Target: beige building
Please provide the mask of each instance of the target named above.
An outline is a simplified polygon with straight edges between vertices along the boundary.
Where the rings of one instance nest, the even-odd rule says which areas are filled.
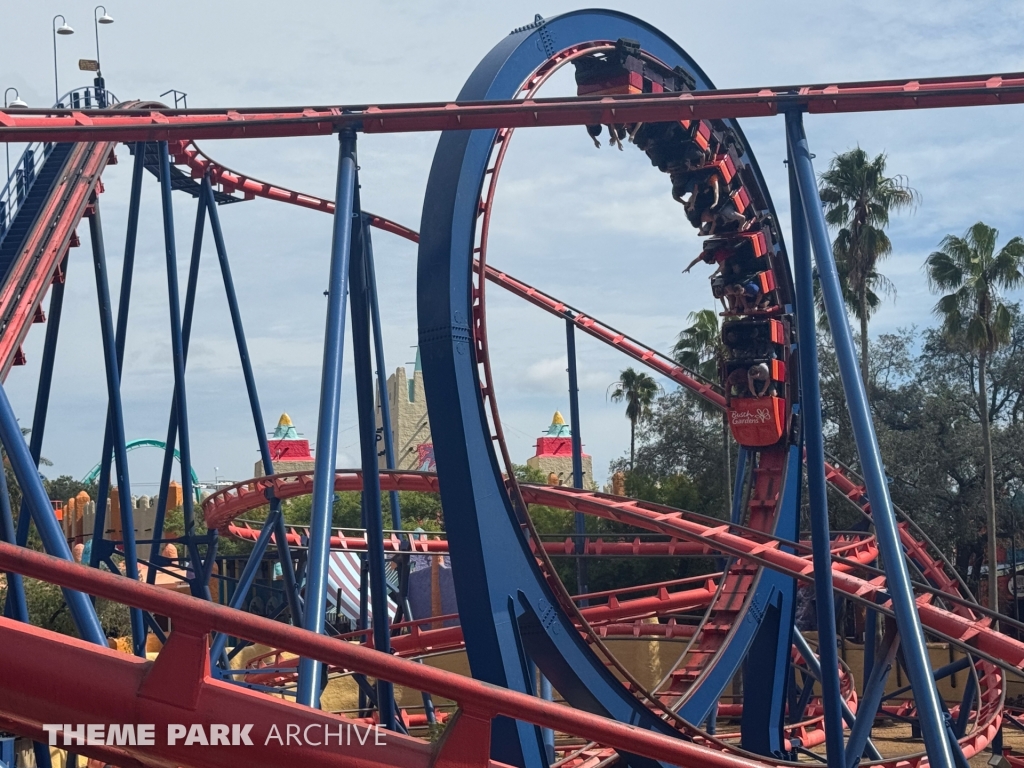
[[[427,409],[419,351],[417,350],[416,360],[411,380],[407,375],[405,367],[398,367],[393,375],[388,378],[387,387],[396,468],[400,470],[413,470],[436,471],[430,427],[427,414]],[[382,443],[379,452],[379,464],[381,468],[387,467]],[[382,428],[381,413],[378,401],[376,413],[378,431]]]

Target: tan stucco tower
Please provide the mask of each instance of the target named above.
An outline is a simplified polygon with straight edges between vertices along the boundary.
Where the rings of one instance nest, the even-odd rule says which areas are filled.
[[[398,367],[393,375],[388,378],[387,387],[393,442],[395,453],[396,468],[402,470],[418,470],[435,471],[433,448],[427,409],[419,351],[417,351],[412,379],[408,378],[404,367]],[[383,469],[386,465],[381,444],[379,464]],[[381,429],[381,416],[378,402],[377,415],[377,428]]]

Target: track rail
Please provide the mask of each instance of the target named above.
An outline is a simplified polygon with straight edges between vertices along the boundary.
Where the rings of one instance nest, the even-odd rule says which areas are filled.
[[[774,116],[794,107],[820,114],[1014,104],[1024,102],[1024,72],[948,78],[930,78],[731,89],[699,92],[567,98],[401,104],[179,110],[165,109],[139,109],[127,113],[109,110],[0,110],[0,141],[137,141],[258,138],[333,134],[346,125],[370,133],[539,127]]]
[[[653,556],[679,557],[701,554],[701,548],[689,542],[671,541],[646,541],[636,537],[623,536],[616,540],[603,537],[586,537],[584,554],[594,556],[628,556],[632,557]],[[444,554],[448,552],[448,542],[434,534],[434,538],[411,542],[407,550],[404,543],[409,535],[392,532],[383,541],[385,552],[399,552]],[[346,531],[335,530],[330,539],[332,550],[342,551],[363,552],[368,548],[365,535],[345,535]],[[262,528],[262,522],[243,520],[231,522],[222,532],[239,540],[253,541],[257,539]],[[566,537],[564,541],[542,541],[543,546],[548,555],[575,555],[575,537]],[[286,535],[290,547],[303,547],[309,536],[309,526],[288,525]]]
[[[59,265],[74,238],[75,229],[85,212],[93,195],[102,190],[100,176],[113,152],[114,145],[111,141],[76,145],[72,150],[58,179],[52,188],[6,277],[0,292],[0,379],[5,379],[15,361],[16,356],[36,317],[41,303],[52,281],[63,280],[63,275],[57,275]]]

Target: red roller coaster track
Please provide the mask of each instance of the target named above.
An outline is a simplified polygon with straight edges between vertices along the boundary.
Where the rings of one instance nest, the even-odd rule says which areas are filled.
[[[0,110],[0,141],[141,141],[258,138],[331,134],[347,125],[372,133],[510,128],[773,116],[793,107],[820,114],[1014,104],[1024,102],[1024,73],[1007,73],[975,76],[730,89],[699,92],[518,100],[468,103],[444,102],[401,104],[178,110],[167,109],[113,110]]]

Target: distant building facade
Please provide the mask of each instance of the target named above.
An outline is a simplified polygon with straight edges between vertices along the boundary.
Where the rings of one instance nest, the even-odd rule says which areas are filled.
[[[418,349],[412,378],[408,378],[405,367],[400,367],[388,378],[387,385],[392,437],[395,454],[396,470],[411,470],[436,471],[433,446],[428,417],[420,357]],[[386,468],[383,443],[379,447],[379,467]],[[381,412],[378,401],[376,421],[378,432],[382,429]]]
[[[553,416],[552,422],[548,429],[537,441],[535,455],[526,460],[527,466],[541,471],[550,485],[573,486],[572,440],[571,431],[560,412],[556,411]],[[592,489],[596,488],[593,481],[592,456],[582,452],[583,487]]]

